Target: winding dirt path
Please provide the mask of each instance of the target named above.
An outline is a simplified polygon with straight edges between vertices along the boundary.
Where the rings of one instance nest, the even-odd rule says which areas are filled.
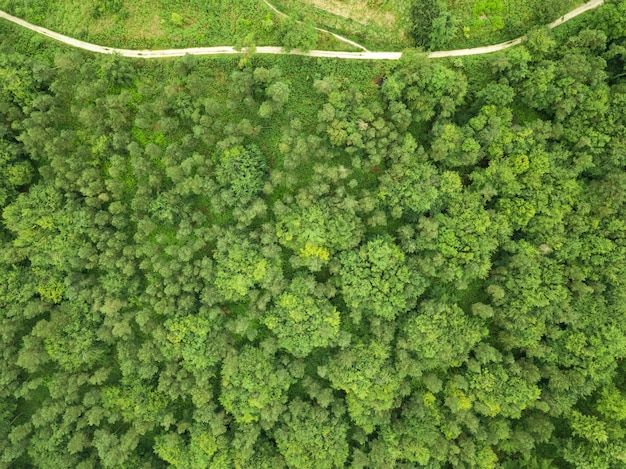
[[[109,54],[118,54],[126,57],[139,58],[159,58],[183,56],[187,54],[197,55],[239,54],[243,52],[231,46],[203,47],[180,49],[152,50],[132,50],[101,46],[76,39],[54,32],[42,27],[34,25],[0,10],[0,17],[35,32],[59,41],[71,46],[96,53]],[[353,46],[362,48],[364,52],[348,52],[313,50],[305,53],[296,49],[289,51],[284,51],[282,47],[270,46],[256,47],[255,53],[259,54],[288,55],[300,55],[304,56],[364,60],[399,60],[403,52],[373,52],[365,50],[362,46],[350,41]],[[506,42],[488,46],[466,49],[430,52],[427,57],[436,58],[486,54],[506,49],[519,44],[524,40],[525,36]],[[603,4],[605,0],[591,0],[548,25],[549,28],[553,28]],[[343,41],[347,39],[339,36]]]

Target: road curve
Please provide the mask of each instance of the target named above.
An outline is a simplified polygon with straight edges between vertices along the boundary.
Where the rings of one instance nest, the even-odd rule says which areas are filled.
[[[132,50],[101,46],[76,39],[54,32],[42,27],[34,25],[0,10],[0,17],[35,32],[74,47],[92,52],[106,54],[118,54],[126,57],[147,59],[152,58],[179,57],[187,54],[194,55],[210,55],[239,54],[247,50],[238,50],[231,46],[203,47],[179,49],[153,50]],[[348,52],[313,50],[306,53],[298,50],[286,51],[282,47],[270,46],[260,46],[253,51],[258,54],[287,55],[297,55],[315,57],[366,60],[399,60],[403,52],[373,52],[369,51],[357,52]],[[433,52],[428,53],[428,57],[433,58],[453,57],[486,54],[506,49],[521,43],[526,37],[522,37],[498,44],[476,48]],[[603,4],[605,0],[591,0],[548,25],[549,28],[553,28]]]
[[[427,55],[431,58],[453,57],[462,56],[486,54],[506,49],[519,44],[525,40],[526,36],[523,36],[516,39],[493,45],[467,49],[463,49],[447,51],[439,51],[431,52]],[[546,27],[552,29],[590,10],[597,8],[603,4],[606,0],[591,0],[554,21]]]

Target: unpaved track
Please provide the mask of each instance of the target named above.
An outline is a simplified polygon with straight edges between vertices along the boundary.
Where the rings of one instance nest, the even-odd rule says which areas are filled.
[[[525,35],[519,38],[505,42],[493,45],[467,49],[463,49],[447,51],[440,51],[432,52],[427,55],[431,58],[438,58],[486,54],[506,49],[513,46],[518,45],[525,39]],[[556,20],[548,25],[548,28],[552,29],[588,11],[596,8],[602,5],[605,0],[591,0],[591,1],[582,5]]]
[[[365,47],[349,39],[325,29],[315,27],[315,30],[332,35],[334,37],[338,40],[345,43],[349,44],[358,49],[360,49],[366,52],[370,52]],[[284,13],[279,10],[273,5],[266,0],[263,2],[273,11],[278,15],[282,17],[288,17],[288,15]]]
[[[93,52],[107,54],[118,54],[126,57],[139,58],[159,58],[183,56],[187,54],[194,55],[208,55],[239,54],[243,51],[237,50],[231,46],[206,47],[160,50],[132,50],[101,46],[82,41],[54,32],[42,27],[34,25],[0,10],[0,17],[40,34],[54,39],[74,47]],[[399,60],[403,52],[348,52],[313,50],[306,53],[298,50],[286,52],[281,47],[267,46],[256,47],[255,53],[260,54],[267,54],[280,55],[284,54],[331,58],[373,60]],[[495,45],[466,49],[430,52],[427,57],[436,58],[486,54],[502,50],[521,43],[525,37],[516,39]],[[547,26],[553,28],[585,12],[598,7],[603,4],[605,0],[591,0],[591,1],[575,9]]]

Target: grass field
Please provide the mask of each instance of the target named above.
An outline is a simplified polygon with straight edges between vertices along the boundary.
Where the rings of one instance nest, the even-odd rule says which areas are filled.
[[[270,10],[262,0],[222,0],[214,1],[192,0],[188,1],[164,0],[85,0],[81,1],[73,0],[0,0],[0,7],[8,12],[34,23],[73,37],[102,45],[127,48],[176,48],[200,46],[239,45],[281,45],[276,35],[282,19]],[[351,50],[330,35],[319,33],[317,47],[338,50]]]
[[[456,37],[449,43],[450,49],[477,46],[501,42],[517,37],[524,34],[533,27],[549,23],[584,2],[579,0],[448,0],[451,9],[459,20]]]
[[[408,25],[409,14],[408,9],[409,2],[391,1],[359,0],[271,0],[275,6],[289,15],[301,18],[311,18],[318,26],[347,37],[372,50],[401,50],[412,46],[411,40],[404,35]]]
[[[0,0],[0,7],[27,20],[73,37],[103,45],[128,48],[164,48],[225,45],[281,45],[278,31],[284,18],[276,14],[261,0],[217,0],[213,1],[193,0],[82,0]],[[300,19],[310,18],[317,26],[345,36],[372,50],[400,50],[416,46],[408,34],[412,21],[410,0],[271,0],[277,8],[292,17]],[[447,0],[455,34],[445,43],[444,49],[465,48],[502,42],[524,34],[533,26],[548,23],[581,3],[581,0]],[[330,35],[319,33],[316,48],[332,50],[351,50],[347,44],[338,41]],[[418,8],[413,14],[420,14]]]
[[[411,25],[411,2],[404,0],[272,0],[275,5],[289,14],[312,18],[318,25],[348,37],[373,50],[398,50],[415,45],[406,35]],[[582,0],[447,0],[447,7],[455,23],[455,35],[446,45],[446,49],[464,48],[492,44],[509,40],[524,34],[532,27],[548,23],[581,4]]]

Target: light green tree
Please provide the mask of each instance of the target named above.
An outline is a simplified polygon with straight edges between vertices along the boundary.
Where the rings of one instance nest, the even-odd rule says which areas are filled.
[[[341,254],[340,284],[343,298],[355,319],[364,315],[373,314],[391,320],[413,308],[428,284],[426,280],[420,276],[407,260],[405,255],[390,237],[379,237],[367,243],[358,250],[347,251]]]
[[[287,290],[276,298],[275,304],[263,318],[263,322],[278,338],[278,346],[283,348],[297,357],[305,357],[316,347],[326,347],[333,344],[339,334],[340,322],[340,315],[336,308],[330,303],[321,290],[321,285],[317,285],[315,279],[310,276],[297,275],[291,282]]]

